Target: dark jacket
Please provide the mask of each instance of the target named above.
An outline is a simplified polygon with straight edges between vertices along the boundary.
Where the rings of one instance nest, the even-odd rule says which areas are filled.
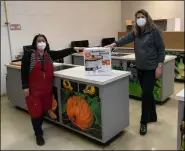
[[[22,59],[21,70],[22,86],[23,89],[29,88],[29,74],[30,70],[31,58],[32,53],[34,53],[34,51],[32,50],[28,50],[30,51],[27,51],[24,55]],[[57,61],[55,60],[61,59],[71,54],[77,52],[72,48],[68,48],[66,49],[65,49],[57,51],[47,51],[47,52],[52,60],[53,61]]]
[[[134,41],[134,47],[136,60],[136,64],[137,68],[142,69],[149,70],[153,70],[157,68],[158,64],[159,63],[164,62],[165,58],[165,47],[161,33],[159,30],[160,29],[155,28],[150,31],[146,31],[139,36],[136,36],[134,32],[135,31],[133,31],[129,33],[125,36],[118,40],[116,43],[117,46],[121,46],[129,43]]]

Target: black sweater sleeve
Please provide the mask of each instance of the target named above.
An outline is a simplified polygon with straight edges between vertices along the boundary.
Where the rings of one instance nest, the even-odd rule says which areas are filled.
[[[73,53],[77,53],[76,52],[73,48],[66,48],[66,49],[55,51],[50,51],[52,50],[48,51],[48,52],[52,60],[55,61],[59,59],[62,59],[67,56]]]
[[[22,85],[22,89],[26,89],[29,88],[29,71],[30,67],[31,55],[31,51],[29,51],[25,53],[24,54],[22,58],[21,69],[21,73]]]
[[[135,37],[134,31],[130,32],[126,35],[121,38],[117,41],[116,42],[116,46],[122,46],[129,43],[134,41]]]

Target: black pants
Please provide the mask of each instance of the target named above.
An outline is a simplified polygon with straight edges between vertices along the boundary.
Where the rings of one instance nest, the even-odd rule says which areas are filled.
[[[35,136],[43,136],[42,124],[44,120],[44,113],[41,117],[37,118],[31,118],[31,120],[34,132],[35,132]]]
[[[156,80],[155,75],[155,70],[145,70],[137,69],[138,74],[138,78],[142,89],[142,109],[141,122],[139,123],[143,124],[147,124],[147,123],[149,119],[150,114],[154,113],[155,115],[156,111],[156,104],[154,98],[153,92]]]

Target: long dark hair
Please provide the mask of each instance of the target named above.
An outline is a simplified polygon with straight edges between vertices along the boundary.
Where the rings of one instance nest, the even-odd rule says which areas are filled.
[[[135,14],[135,22],[133,26],[133,30],[135,34],[135,35],[140,36],[141,34],[141,30],[139,26],[138,26],[136,22],[137,18],[137,16],[140,12],[142,14],[146,17],[146,21],[145,30],[150,31],[155,28],[156,28],[156,26],[154,22],[149,14],[146,10],[142,9],[140,10],[138,10]]]
[[[43,37],[44,38],[46,42],[46,46],[45,51],[49,51],[50,49],[50,47],[47,39],[45,35],[41,34],[37,34],[34,38],[32,44],[32,48],[33,50],[37,50],[37,40],[39,37]]]

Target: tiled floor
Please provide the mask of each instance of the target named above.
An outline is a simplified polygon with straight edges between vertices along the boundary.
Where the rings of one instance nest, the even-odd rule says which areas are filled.
[[[177,128],[177,100],[175,100],[173,95],[167,103],[163,105],[158,105],[157,107],[159,122],[154,124],[148,124],[148,134],[143,137],[139,135],[138,131],[139,127],[140,113],[140,101],[130,100],[130,126],[126,129],[124,131],[122,135],[108,146],[102,146],[95,143],[85,138],[72,133],[62,128],[48,123],[44,123],[44,128],[46,144],[42,147],[38,147],[35,142],[31,125],[29,115],[22,111],[13,107],[10,102],[6,97],[1,97],[1,149],[16,150],[28,149],[33,150],[65,150],[63,149],[85,150],[89,149],[96,150],[142,150],[176,150]],[[184,88],[183,84],[175,83],[175,93],[179,92],[180,90]]]

